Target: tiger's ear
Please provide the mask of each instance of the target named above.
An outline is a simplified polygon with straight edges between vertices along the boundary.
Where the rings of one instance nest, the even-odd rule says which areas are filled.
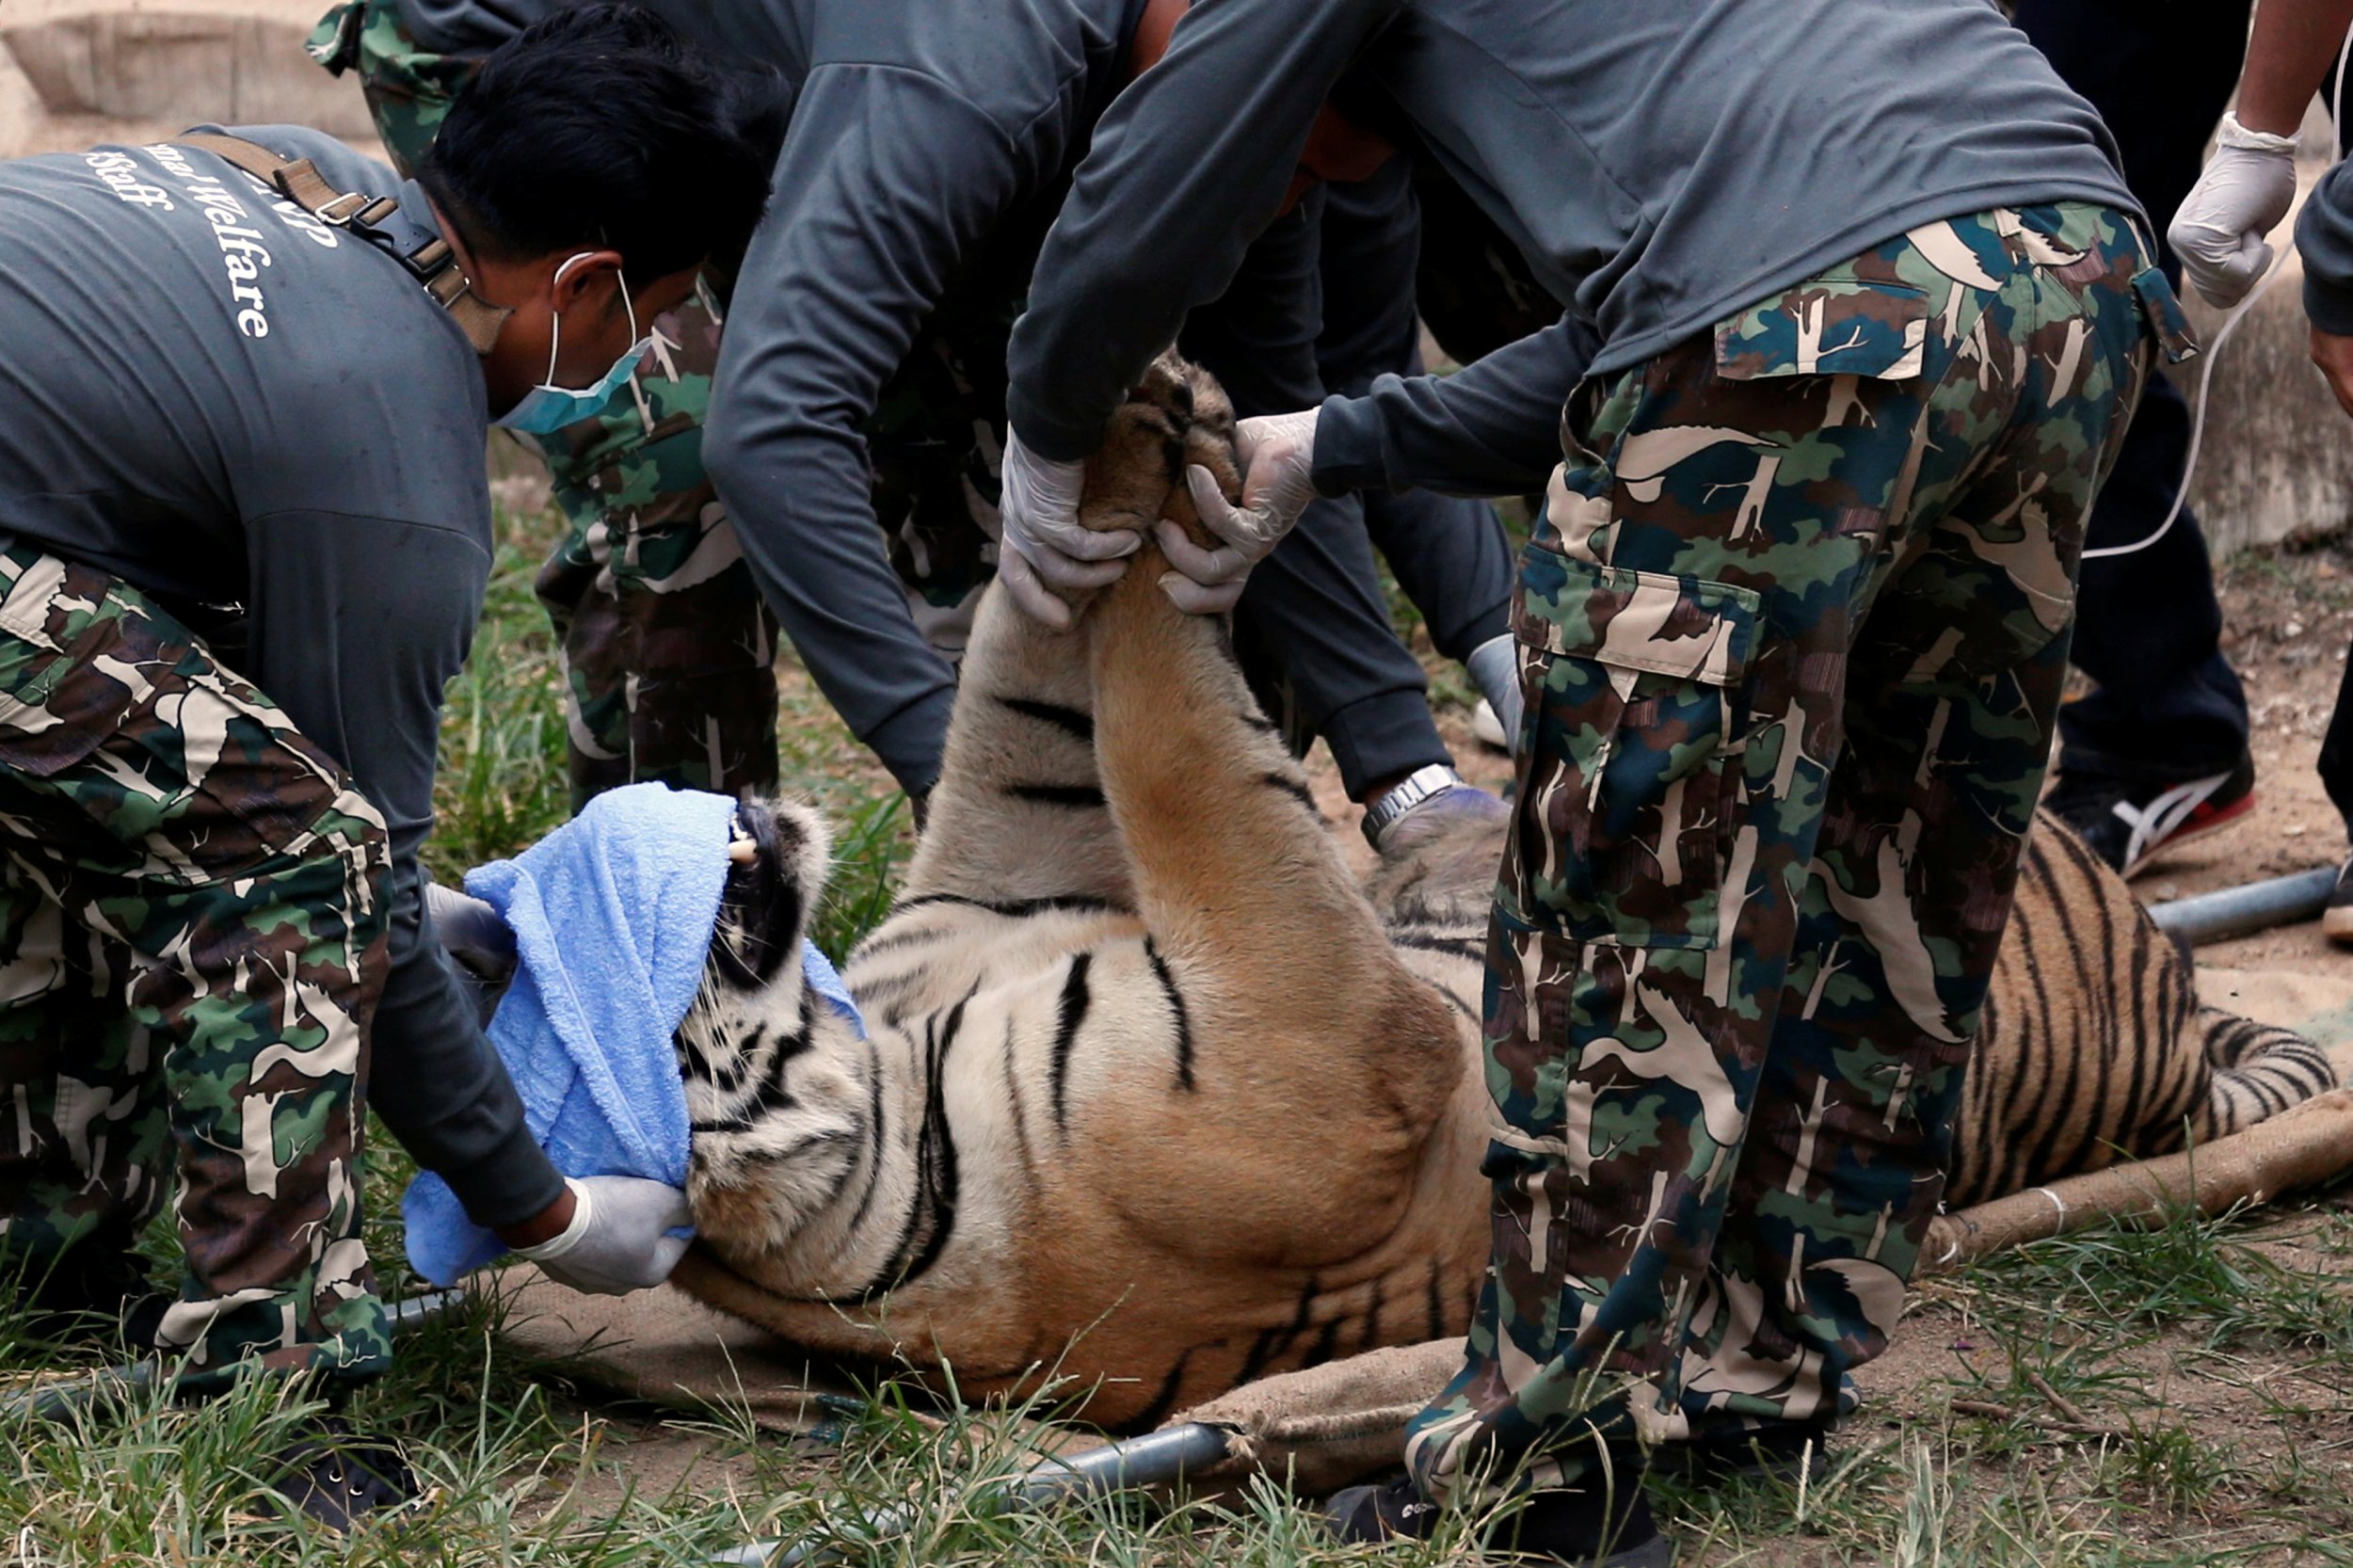
[[[830,868],[830,836],[823,817],[808,806],[788,800],[746,798],[739,802],[735,818],[742,836],[751,843],[750,854],[731,847],[712,948],[712,961],[722,977],[746,990],[769,984],[789,959],[797,964],[800,942]]]
[[[765,812],[771,838],[768,847],[780,862],[789,862],[792,876],[799,888],[804,908],[812,910],[829,881],[831,867],[831,827],[823,814],[806,802],[780,797],[773,797],[759,803]]]

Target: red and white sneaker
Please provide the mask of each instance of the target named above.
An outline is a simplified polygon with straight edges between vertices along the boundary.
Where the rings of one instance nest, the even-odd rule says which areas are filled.
[[[2220,827],[2251,810],[2255,803],[2253,763],[2250,754],[2229,772],[2179,783],[2137,783],[2103,776],[2062,775],[2043,805],[2067,823],[2096,855],[2129,879],[2165,851]]]

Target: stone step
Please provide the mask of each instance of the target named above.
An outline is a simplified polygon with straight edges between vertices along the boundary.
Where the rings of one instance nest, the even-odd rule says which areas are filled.
[[[233,123],[299,122],[356,139],[373,136],[357,81],[332,78],[309,59],[302,43],[327,7],[327,0],[7,0],[0,4],[0,46],[18,79],[13,94],[0,88],[0,139],[25,142],[40,133],[30,115],[72,124],[97,120],[184,127],[207,120]]]

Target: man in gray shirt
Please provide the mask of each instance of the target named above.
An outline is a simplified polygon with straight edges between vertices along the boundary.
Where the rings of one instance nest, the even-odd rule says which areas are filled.
[[[1443,381],[1380,377],[1366,395],[1243,425],[1243,507],[1194,476],[1213,549],[1160,528],[1179,607],[1215,611],[1311,494],[1361,487],[1509,492],[1548,484],[1545,521],[1523,558],[1513,618],[1530,718],[1489,949],[1486,1080],[1494,1094],[1495,1260],[1462,1370],[1408,1431],[1408,1481],[1335,1499],[1335,1525],[1351,1539],[1427,1534],[1443,1501],[1477,1501],[1487,1481],[1540,1493],[1497,1528],[1521,1549],[1576,1562],[1663,1563],[1670,1555],[1639,1495],[1643,1452],[1663,1442],[1702,1472],[1802,1457],[1855,1402],[1849,1370],[1884,1348],[1941,1186],[1944,1147],[2051,743],[2084,519],[2152,360],[2152,328],[2179,355],[2187,340],[2096,116],[1983,0],[1203,0],[1178,27],[1166,59],[1106,113],[1045,251],[1012,350],[1004,539],[1049,582],[1137,540],[1084,534],[1061,498],[1126,390],[1192,302],[1214,295],[1280,191],[1320,103],[1351,67],[1385,94],[1566,306],[1561,323]]]
[[[774,721],[763,600],[847,725],[920,803],[936,776],[970,604],[992,571],[1006,342],[1037,250],[1099,113],[1152,55],[1176,0],[1023,0],[1004,8],[941,5],[933,0],[651,1],[684,34],[777,69],[795,88],[792,131],[775,173],[771,216],[726,285],[663,326],[671,352],[604,416],[547,443],[573,532],[541,578],[540,591],[568,643],[576,795],[630,777],[662,777],[723,789],[773,782],[774,757],[749,760],[752,733]],[[1417,663],[1395,637],[1354,504],[1318,505],[1256,584],[1241,614],[1255,677],[1279,680],[1296,698],[1294,734],[1328,741],[1351,796],[1369,803],[1417,770],[1450,779]],[[1314,353],[1317,191],[1263,229],[1230,281],[1184,324],[1185,348],[1219,376],[1242,412],[1272,412],[1321,395]],[[416,83],[461,78],[470,57],[564,0],[360,0],[331,14],[313,45],[330,64],[358,67],[389,144],[412,155],[429,139],[435,110]],[[1485,603],[1436,608],[1448,622],[1494,607],[1493,580],[1461,591]],[[1466,788],[1451,804],[1497,808]]]
[[[2236,84],[2236,109],[2223,120],[2211,158],[2170,222],[2169,238],[2193,285],[2217,308],[2238,308],[2270,273],[2275,254],[2267,237],[2289,214],[2297,194],[2298,133],[2308,109],[2345,55],[2353,19],[2353,0],[2268,0],[2256,10],[2244,72]],[[2353,415],[2353,164],[2340,158],[2313,186],[2295,225],[2312,359],[2346,414]],[[2353,838],[2353,660],[2348,660],[2316,765],[2325,788]],[[2353,946],[2353,857],[2343,862],[2321,927],[2339,945]],[[2337,120],[2336,148],[2347,145],[2343,82],[2324,102]]]
[[[435,941],[420,895],[442,688],[464,662],[493,552],[483,457],[487,422],[562,400],[643,352],[638,322],[682,297],[712,249],[740,241],[759,217],[772,152],[737,133],[730,91],[655,19],[600,7],[526,35],[490,63],[452,114],[442,155],[410,184],[316,132],[274,126],[0,165],[0,1257],[53,1328],[95,1310],[202,1393],[254,1367],[346,1383],[382,1368],[390,1344],[360,1234],[359,1151],[364,1103],[459,1193],[472,1217],[584,1289],[655,1284],[676,1257],[683,1195],[661,1184],[603,1177],[568,1183],[549,1164]],[[333,1522],[398,1491],[381,1464],[369,1490],[330,1484],[351,1466],[321,1448],[293,1464],[283,1490]],[[130,1247],[173,1187],[186,1268],[175,1299],[149,1303]],[[585,93],[596,120],[560,112]]]

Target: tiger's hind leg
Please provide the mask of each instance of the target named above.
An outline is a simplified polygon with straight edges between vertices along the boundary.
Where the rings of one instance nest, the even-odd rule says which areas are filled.
[[[1149,978],[1167,993],[1182,1061],[1171,1094],[1125,1093],[1087,1058],[1087,1034],[1075,1033],[1069,1073],[1095,1082],[1093,1144],[1114,1160],[1124,1213],[1194,1248],[1225,1246],[1296,1262],[1352,1256],[1391,1234],[1405,1208],[1419,1156],[1465,1068],[1455,1025],[1443,1000],[1401,966],[1315,808],[1303,770],[1253,701],[1219,622],[1180,613],[1157,584],[1167,565],[1150,544],[1089,612],[1096,692],[1098,761],[1148,936]],[[1229,456],[1193,425],[1169,461],[1172,485],[1189,457],[1237,483]],[[1189,494],[1178,486],[1164,503],[1172,521],[1197,528]],[[1200,1214],[1251,1215],[1250,1225],[1204,1236]],[[1176,410],[1188,417],[1215,388],[1203,385]]]
[[[931,797],[928,823],[906,877],[902,902],[937,896],[1001,904],[1044,901],[1130,906],[1133,894],[1098,776],[1095,740],[1095,678],[1085,634],[1048,631],[992,587],[980,609],[952,717],[941,776]],[[1233,416],[1205,379],[1206,403],[1195,408],[1193,383],[1162,361],[1148,371],[1144,394],[1118,410],[1089,470],[1080,513],[1089,527],[1149,533],[1178,489],[1186,438],[1197,423],[1230,449]]]
[[[1115,831],[1106,808],[1096,760],[1093,681],[1083,635],[1053,632],[1022,613],[1008,596],[991,587],[980,609],[954,709],[940,778],[932,794],[927,822],[904,881],[901,904],[926,897],[973,901],[999,906],[1047,901],[1126,907],[1133,900]]]
[[[2337,1086],[2336,1073],[2322,1047],[2288,1030],[2261,1023],[2217,1007],[2202,1006],[2198,1015],[2205,1059],[2213,1069],[2208,1096],[2193,1131],[2200,1142],[2236,1132]]]

